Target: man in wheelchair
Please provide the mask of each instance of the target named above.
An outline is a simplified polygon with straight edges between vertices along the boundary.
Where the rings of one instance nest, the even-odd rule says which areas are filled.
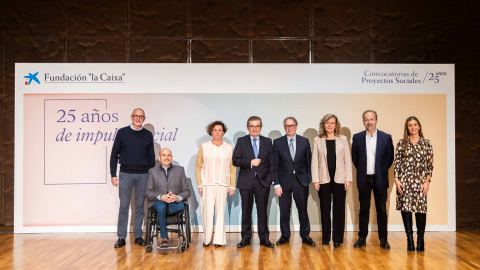
[[[159,154],[160,166],[149,169],[148,174],[148,178],[145,189],[145,198],[147,199],[148,207],[152,207],[156,210],[158,217],[158,222],[160,231],[161,243],[160,247],[168,247],[168,235],[166,222],[167,206],[169,213],[177,213],[184,210],[184,206],[183,201],[186,201],[191,195],[191,191],[188,184],[184,169],[183,167],[172,164],[172,154],[171,150],[167,148],[162,148]]]

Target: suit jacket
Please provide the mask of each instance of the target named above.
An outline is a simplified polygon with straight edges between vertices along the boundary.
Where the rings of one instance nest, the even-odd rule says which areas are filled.
[[[388,175],[388,171],[393,162],[394,156],[394,149],[391,135],[378,130],[377,131],[377,139],[375,159],[375,175],[376,189],[381,190],[388,189],[389,185]],[[359,189],[364,188],[366,182],[367,170],[366,136],[366,130],[353,135],[352,154],[353,163],[357,170],[357,186]]]
[[[147,198],[148,207],[152,207],[153,204],[158,200],[158,196],[167,194],[171,191],[172,193],[181,197],[186,201],[191,195],[191,191],[189,187],[188,181],[185,174],[184,168],[180,166],[172,165],[168,172],[168,182],[163,169],[161,165],[156,167],[149,169],[148,174],[149,174],[144,193],[146,200]]]
[[[311,167],[311,148],[308,139],[297,134],[296,137],[296,150],[294,159],[292,159],[288,143],[287,135],[281,137],[274,140],[273,145],[273,157],[275,166],[274,185],[280,184],[281,188],[290,188],[292,181],[299,181],[300,185],[307,187],[312,182]],[[297,178],[292,174],[294,170]]]
[[[345,136],[341,135],[336,137],[335,138],[336,160],[336,168],[334,180],[337,183],[345,183],[345,181],[352,182],[352,165],[349,146],[348,142]],[[314,145],[312,153],[312,182],[318,182],[321,184],[325,184],[330,182],[330,177],[328,169],[327,158],[326,139],[317,137],[314,140]]]
[[[233,165],[240,168],[237,183],[237,187],[240,189],[250,189],[252,186],[255,179],[255,171],[262,186],[267,187],[271,185],[275,171],[275,166],[273,162],[272,143],[272,139],[259,135],[259,149],[258,158],[261,159],[259,166],[255,167],[251,167],[251,162],[255,157],[251,140],[249,134],[238,139],[232,157]]]

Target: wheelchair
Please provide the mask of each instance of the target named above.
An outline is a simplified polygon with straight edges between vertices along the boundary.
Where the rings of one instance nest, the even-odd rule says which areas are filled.
[[[146,252],[151,253],[153,249],[153,239],[157,237],[157,242],[156,247],[159,249],[179,249],[179,252],[185,252],[190,245],[191,241],[191,230],[190,221],[189,206],[187,202],[183,202],[184,204],[184,210],[173,214],[169,212],[169,207],[167,207],[166,221],[168,233],[169,232],[177,233],[178,239],[177,246],[167,247],[161,247],[158,245],[159,235],[160,229],[159,229],[157,213],[155,208],[151,207],[148,210],[146,226]],[[176,228],[171,228],[171,225],[177,225]]]

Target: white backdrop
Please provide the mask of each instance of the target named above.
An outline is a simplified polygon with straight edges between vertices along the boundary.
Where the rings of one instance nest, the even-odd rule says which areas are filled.
[[[16,64],[15,173],[15,232],[106,231],[115,231],[118,211],[118,190],[110,184],[109,159],[116,129],[130,124],[129,116],[133,108],[142,107],[146,113],[146,128],[154,133],[156,155],[162,146],[172,149],[175,163],[184,166],[196,194],[189,200],[192,208],[192,223],[201,230],[201,221],[194,169],[196,154],[201,143],[211,138],[205,132],[205,125],[214,120],[223,120],[229,128],[224,140],[234,145],[237,138],[247,134],[246,121],[250,115],[262,116],[264,126],[262,134],[273,139],[284,135],[282,119],[293,114],[299,121],[298,133],[312,140],[317,134],[319,120],[326,113],[337,113],[348,138],[363,129],[361,114],[366,109],[375,109],[379,114],[378,128],[393,135],[394,145],[403,133],[403,120],[412,115],[419,116],[427,137],[433,141],[435,156],[434,178],[439,180],[429,195],[429,230],[455,230],[454,65],[362,65],[328,64],[324,65],[288,64]],[[238,192],[228,199],[226,220],[229,231],[240,231],[240,200]],[[347,230],[356,230],[358,222],[358,196],[355,184],[347,193]],[[309,200],[309,214],[313,230],[319,230],[318,195],[311,189]],[[389,230],[404,230],[394,207],[395,193],[389,188]],[[270,198],[269,221],[272,230],[279,230],[278,200],[272,190]],[[291,224],[295,227],[299,224],[293,207]],[[39,83],[24,77],[37,72]]]

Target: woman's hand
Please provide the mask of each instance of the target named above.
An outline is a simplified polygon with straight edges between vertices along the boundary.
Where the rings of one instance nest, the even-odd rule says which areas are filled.
[[[235,193],[235,189],[229,188],[228,187],[228,192],[229,196],[231,196]]]
[[[347,190],[351,184],[353,182],[346,181],[344,185],[345,186],[345,190]]]
[[[395,185],[396,183],[398,193],[401,195],[403,195],[403,191],[404,185],[402,184],[397,180],[395,180]]]
[[[320,184],[318,182],[314,182],[313,184],[315,189],[316,189],[318,192],[320,188]]]
[[[203,187],[198,187],[198,190],[201,197],[203,197]]]
[[[422,192],[424,196],[426,196],[429,190],[429,184],[430,184],[428,180],[425,180],[424,185],[423,183],[422,188],[421,192]]]

